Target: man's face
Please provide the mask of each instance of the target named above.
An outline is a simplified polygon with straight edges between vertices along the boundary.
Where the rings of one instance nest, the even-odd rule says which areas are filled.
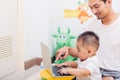
[[[103,19],[108,15],[109,9],[110,6],[107,4],[107,0],[105,4],[102,0],[88,0],[89,4],[89,8],[90,7],[93,14],[99,19]]]

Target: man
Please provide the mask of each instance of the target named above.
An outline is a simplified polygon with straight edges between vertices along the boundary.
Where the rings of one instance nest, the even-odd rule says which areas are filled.
[[[119,61],[120,57],[120,35],[119,37],[120,31],[120,19],[119,14],[115,12],[112,8],[112,0],[88,0],[90,8],[91,8],[91,10],[95,16],[96,16],[98,20],[94,21],[88,28],[88,30],[91,30],[98,34],[98,35],[100,39],[100,46],[98,50],[98,57],[100,61],[100,68],[102,76],[102,80],[120,80],[120,59]],[[62,48],[57,51],[56,60],[61,59],[63,59],[69,54],[75,57],[77,57],[77,50],[73,48],[67,47],[67,46]]]

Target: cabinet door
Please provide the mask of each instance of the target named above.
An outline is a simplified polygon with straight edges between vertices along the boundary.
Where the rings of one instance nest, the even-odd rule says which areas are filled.
[[[18,21],[17,16],[18,18],[17,11],[18,11],[17,8],[18,7],[17,0],[0,0],[0,78],[1,78],[14,72],[18,70],[18,57],[17,59],[18,51],[18,41],[17,43],[18,39],[17,41],[18,35],[18,27],[17,23]]]

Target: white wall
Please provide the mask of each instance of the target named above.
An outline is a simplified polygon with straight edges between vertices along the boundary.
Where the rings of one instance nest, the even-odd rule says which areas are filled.
[[[113,0],[113,7],[116,12],[120,12],[120,3],[119,5],[120,1],[120,0]]]
[[[47,42],[48,42],[48,0],[24,0],[24,22],[25,26],[24,24],[25,28],[24,26],[25,38],[24,36],[25,42],[24,40],[25,46],[25,61],[30,59],[33,58],[37,57],[41,57],[40,42],[40,41]]]

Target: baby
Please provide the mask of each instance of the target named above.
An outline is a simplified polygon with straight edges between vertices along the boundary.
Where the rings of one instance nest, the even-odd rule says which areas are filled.
[[[58,71],[62,74],[70,74],[76,76],[76,80],[101,80],[101,76],[99,68],[99,63],[98,59],[96,55],[96,53],[99,47],[99,39],[97,35],[93,32],[92,31],[89,31],[85,32],[78,36],[77,40],[76,49],[78,60],[74,62],[65,62],[61,64],[57,64],[55,65],[59,67],[64,66],[69,66],[65,68],[63,68],[60,70]],[[70,48],[69,49],[70,51]]]

